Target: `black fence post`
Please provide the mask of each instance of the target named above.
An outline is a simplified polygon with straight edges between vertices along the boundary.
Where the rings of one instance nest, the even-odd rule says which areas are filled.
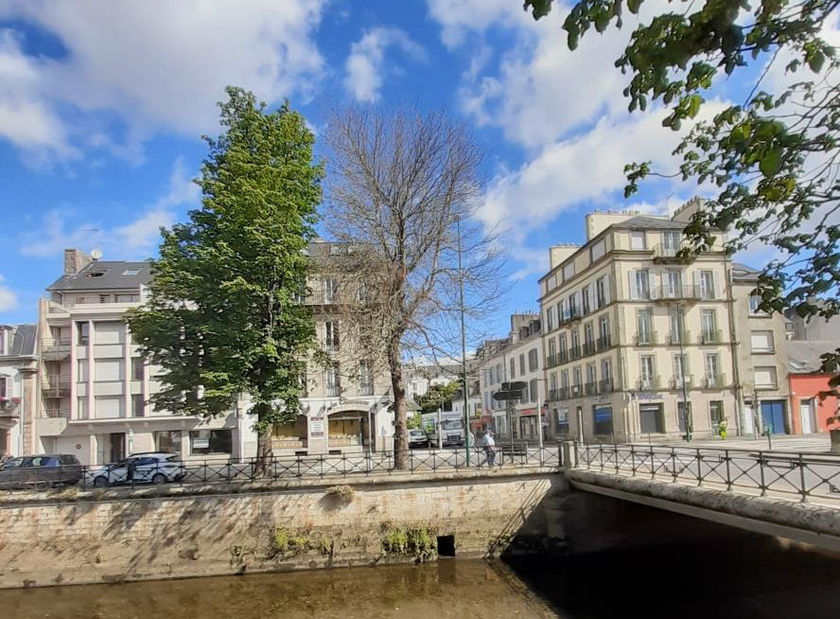
[[[730,460],[729,451],[727,448],[725,451],[726,473],[727,491],[731,491],[732,487],[731,475],[730,468]]]
[[[758,456],[759,460],[760,476],[760,484],[761,496],[765,496],[766,492],[765,479],[764,463],[763,452],[759,451]]]
[[[805,465],[803,459],[803,455],[800,451],[799,458],[800,479],[801,487],[801,502],[806,502],[807,498],[807,493],[805,475]]]
[[[699,448],[696,449],[697,469],[697,475],[698,487],[702,485],[702,456]]]

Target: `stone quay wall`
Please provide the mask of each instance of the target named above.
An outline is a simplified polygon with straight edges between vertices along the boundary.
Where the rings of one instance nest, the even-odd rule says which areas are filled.
[[[478,557],[518,550],[540,550],[564,544],[563,519],[557,516],[567,491],[565,479],[553,468],[485,472],[467,471],[432,474],[394,474],[361,479],[303,480],[285,484],[276,483],[83,491],[72,489],[59,492],[0,496],[0,588],[129,581],[362,565],[435,559],[436,542],[441,541],[441,553],[454,551],[457,556]]]

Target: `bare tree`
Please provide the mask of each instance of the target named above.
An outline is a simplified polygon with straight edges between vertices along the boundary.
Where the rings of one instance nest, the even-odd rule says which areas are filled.
[[[389,371],[395,416],[395,466],[404,469],[408,460],[405,389],[402,368],[405,355],[460,358],[459,312],[461,308],[460,285],[464,288],[463,311],[474,320],[489,311],[498,295],[500,259],[494,241],[470,215],[484,187],[479,167],[484,156],[467,129],[438,112],[424,114],[411,107],[396,110],[349,108],[333,113],[325,136],[329,149],[327,198],[324,217],[328,230],[337,240],[347,242],[347,251],[334,258],[344,263],[340,270],[355,299],[344,307],[344,328],[351,331],[360,353]]]

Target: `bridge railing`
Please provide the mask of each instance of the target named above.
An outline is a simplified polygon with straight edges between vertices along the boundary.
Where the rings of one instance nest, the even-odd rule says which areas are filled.
[[[464,448],[438,449],[409,449],[405,469],[397,469],[393,451],[275,456],[261,463],[256,459],[180,460],[176,458],[152,461],[141,454],[114,464],[89,466],[75,465],[55,467],[19,466],[0,471],[0,490],[27,490],[74,486],[86,489],[114,486],[136,486],[166,484],[203,484],[317,478],[346,478],[399,473],[420,473],[469,469],[479,470],[500,469],[507,467],[559,468],[563,465],[561,445],[556,443],[547,443],[543,446],[522,441],[497,445],[491,453],[483,447],[471,447],[469,462]]]
[[[625,476],[662,480],[763,496],[771,495],[797,499],[803,502],[816,499],[840,502],[840,457],[807,453],[702,447],[656,446],[640,444],[602,444],[574,443],[574,466]]]

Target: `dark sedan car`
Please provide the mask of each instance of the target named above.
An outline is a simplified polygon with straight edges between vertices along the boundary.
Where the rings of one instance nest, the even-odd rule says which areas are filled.
[[[83,468],[75,455],[51,454],[19,457],[9,460],[0,467],[0,488],[6,489],[32,487],[50,487],[76,484],[81,480]]]

